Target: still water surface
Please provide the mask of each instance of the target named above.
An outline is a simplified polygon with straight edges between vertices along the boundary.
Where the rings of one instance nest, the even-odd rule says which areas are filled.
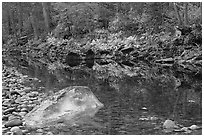
[[[56,92],[66,87],[71,86],[88,86],[92,90],[95,95],[105,106],[94,116],[96,117],[85,120],[85,122],[75,125],[72,127],[64,127],[49,129],[55,134],[109,134],[113,135],[118,134],[127,134],[131,135],[140,134],[159,134],[158,130],[161,126],[161,122],[165,120],[171,112],[167,111],[172,108],[171,100],[157,96],[154,97],[150,92],[155,92],[159,90],[163,91],[164,89],[157,88],[154,84],[152,89],[146,87],[150,86],[142,80],[140,76],[124,76],[119,79],[112,77],[106,77],[106,81],[99,76],[107,75],[105,73],[98,76],[99,72],[97,72],[92,68],[84,67],[80,67],[73,69],[58,69],[51,72],[47,70],[47,67],[39,68],[31,67],[33,68],[20,69],[21,72],[28,75],[32,77],[36,77],[42,82],[31,83],[34,88],[44,87],[43,88],[42,92],[49,92],[51,91]],[[170,84],[167,90],[172,90],[174,86]],[[112,69],[106,68],[110,71]],[[156,98],[152,101],[152,98]],[[153,111],[158,110],[160,111]]]

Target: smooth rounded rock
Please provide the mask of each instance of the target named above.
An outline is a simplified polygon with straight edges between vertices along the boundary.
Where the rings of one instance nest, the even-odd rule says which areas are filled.
[[[171,129],[176,127],[176,125],[174,121],[170,120],[166,120],[163,124],[163,128],[167,129]]]
[[[17,132],[22,130],[17,126],[15,126],[11,128],[10,131],[13,132]]]
[[[3,125],[6,127],[11,127],[18,126],[22,125],[22,120],[18,119],[13,119],[11,120],[10,120]]]
[[[196,125],[191,125],[189,128],[189,129],[194,130],[201,128],[200,127]]]
[[[19,116],[12,115],[8,117],[8,119],[9,121],[15,119],[19,119]]]

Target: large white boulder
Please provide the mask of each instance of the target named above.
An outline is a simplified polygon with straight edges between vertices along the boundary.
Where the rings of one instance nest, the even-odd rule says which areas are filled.
[[[104,106],[96,97],[88,87],[84,86],[71,86],[73,87],[68,87],[57,92],[52,99],[50,99],[43,101],[40,105],[35,107],[32,111],[27,114],[24,119],[27,126],[33,128],[49,126],[52,126],[58,123],[69,123],[71,124],[78,120],[82,117],[93,117],[98,111],[98,110]]]

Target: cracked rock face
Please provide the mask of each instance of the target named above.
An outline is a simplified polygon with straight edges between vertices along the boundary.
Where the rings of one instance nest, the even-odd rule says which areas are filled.
[[[40,105],[36,106],[33,110],[26,115],[24,119],[27,126],[33,128],[51,126],[55,125],[58,123],[65,123],[69,124],[73,123],[82,117],[94,117],[94,116],[98,111],[98,110],[104,106],[96,97],[88,87],[84,86],[71,86],[73,87],[68,87],[57,92],[52,99],[50,99],[43,101]]]

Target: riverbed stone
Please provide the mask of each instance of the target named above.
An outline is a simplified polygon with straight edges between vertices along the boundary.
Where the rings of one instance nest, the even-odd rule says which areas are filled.
[[[26,115],[28,113],[26,112],[21,112],[18,114],[22,117]]]
[[[8,116],[7,115],[3,115],[2,118],[3,121],[8,121]]]
[[[8,117],[8,119],[9,121],[15,119],[19,119],[19,114],[18,116],[14,115],[12,115]]]
[[[13,119],[11,120],[10,120],[3,125],[6,127],[11,127],[18,126],[22,125],[22,120],[18,119]]]
[[[59,91],[59,92],[55,93],[54,97],[51,99],[44,100],[41,104],[35,107],[32,111],[27,114],[24,118],[25,121],[27,126],[32,128],[41,127],[45,127],[49,125],[55,126],[58,122],[63,122],[72,123],[76,121],[81,117],[93,117],[103,105],[95,96],[89,88],[85,86],[71,86],[73,87],[68,87]]]
[[[35,135],[43,135],[43,133],[35,133]]]
[[[25,104],[22,104],[21,107],[22,108],[26,108],[29,107]]]
[[[49,131],[49,133],[48,131],[46,135],[55,135],[53,133]]]
[[[12,115],[19,116],[19,113],[14,111],[13,113],[12,111]]]
[[[40,128],[41,129],[37,129],[36,132],[42,132],[40,133],[44,132],[44,130]]]
[[[11,107],[13,108],[9,108],[3,111],[5,112],[2,113],[6,114],[13,113],[11,112],[15,111],[15,107]]]
[[[27,108],[23,108],[22,107],[21,112],[28,112],[28,109]]]
[[[22,130],[22,133],[25,134],[29,132],[26,128],[25,130]]]
[[[11,128],[10,131],[13,132],[17,132],[22,130],[17,126],[15,126]]]

